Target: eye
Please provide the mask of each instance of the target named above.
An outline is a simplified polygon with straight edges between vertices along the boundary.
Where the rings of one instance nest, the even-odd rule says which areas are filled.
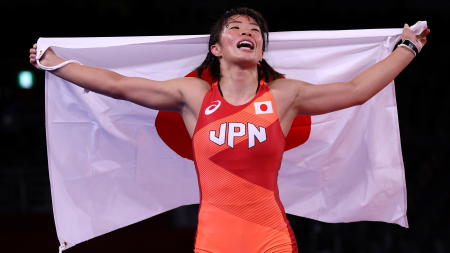
[[[239,29],[239,27],[237,26],[233,26],[229,29]]]
[[[255,28],[253,28],[252,31],[260,32],[260,30]]]

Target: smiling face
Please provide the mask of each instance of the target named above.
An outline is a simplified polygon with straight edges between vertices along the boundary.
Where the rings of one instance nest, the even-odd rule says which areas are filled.
[[[229,18],[225,24],[222,31],[219,42],[211,45],[211,52],[222,61],[226,61],[245,66],[256,66],[263,57],[263,51],[264,43],[260,28],[254,19],[250,17],[242,15],[234,15]]]

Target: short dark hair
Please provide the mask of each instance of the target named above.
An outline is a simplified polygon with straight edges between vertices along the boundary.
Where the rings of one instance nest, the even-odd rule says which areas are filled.
[[[208,53],[202,64],[196,68],[197,74],[200,78],[205,70],[209,69],[212,81],[220,81],[221,76],[219,59],[211,53],[211,46],[219,42],[223,28],[227,23],[230,17],[237,15],[247,16],[253,18],[259,26],[263,40],[263,53],[266,49],[269,42],[269,34],[267,22],[259,12],[253,9],[245,7],[239,7],[226,11],[216,22],[211,28],[208,46]],[[263,79],[267,81],[283,78],[285,76],[276,71],[263,59],[258,65],[258,76],[259,80]]]

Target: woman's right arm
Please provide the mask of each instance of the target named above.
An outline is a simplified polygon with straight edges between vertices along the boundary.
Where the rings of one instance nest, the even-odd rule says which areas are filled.
[[[118,99],[126,100],[152,109],[161,110],[180,111],[184,103],[182,90],[180,89],[181,85],[186,86],[186,83],[195,82],[194,78],[186,78],[174,79],[166,81],[157,81],[136,77],[127,77],[112,71],[73,63],[71,63],[56,70],[52,71],[52,73],[64,79],[88,90]],[[59,57],[49,48],[39,61],[43,66],[54,66],[66,60]],[[30,63],[34,66],[39,69],[36,62],[36,43],[30,50]]]

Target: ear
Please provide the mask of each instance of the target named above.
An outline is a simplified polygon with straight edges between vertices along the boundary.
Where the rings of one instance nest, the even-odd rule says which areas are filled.
[[[211,45],[210,50],[212,54],[219,58],[222,57],[222,51],[220,46],[217,42],[216,44]]]

